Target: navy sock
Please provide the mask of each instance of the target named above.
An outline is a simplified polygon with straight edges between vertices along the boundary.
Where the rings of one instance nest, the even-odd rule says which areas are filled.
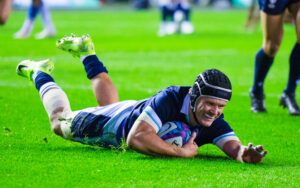
[[[185,21],[190,21],[190,9],[182,9],[183,12],[185,17]]]
[[[184,16],[184,20],[186,21],[190,21],[190,11],[191,13],[190,8],[185,8],[180,4],[179,3],[176,9],[177,10],[179,10],[183,12]]]
[[[291,53],[290,57],[290,61],[289,76],[287,86],[285,90],[285,93],[291,93],[291,94],[295,93],[296,88],[297,84],[297,80],[300,79],[300,44],[296,43]]]
[[[42,4],[38,6],[37,6],[33,4],[31,4],[28,11],[28,16],[30,20],[34,20],[37,15],[39,11],[41,6],[42,6]]]
[[[108,73],[107,69],[106,68],[103,64],[97,57],[96,55],[89,55],[91,56],[87,56],[83,61],[83,62],[88,79],[91,79],[97,75],[103,72]]]
[[[263,50],[264,49],[260,49],[256,55],[255,62],[254,79],[254,83],[252,88],[252,92],[257,95],[262,96],[264,91],[263,90],[263,84],[269,70],[274,61],[274,57],[271,57],[266,54]]]
[[[162,6],[161,9],[161,20],[165,22],[166,21],[170,20],[172,21],[174,20],[173,16],[174,12],[175,11],[171,9],[166,6]]]
[[[49,82],[54,82],[54,79],[48,74],[44,72],[40,71],[39,71],[33,74],[34,79],[33,77],[33,79],[36,87],[38,91],[39,91],[42,86],[43,85]]]

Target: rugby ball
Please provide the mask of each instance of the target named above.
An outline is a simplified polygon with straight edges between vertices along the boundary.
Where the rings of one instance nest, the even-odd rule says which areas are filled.
[[[192,133],[191,132],[190,128],[185,124],[181,122],[175,121],[173,122],[168,122],[163,125],[159,131],[158,134],[160,137],[161,138],[168,143],[181,147],[185,144],[187,143],[190,138]]]

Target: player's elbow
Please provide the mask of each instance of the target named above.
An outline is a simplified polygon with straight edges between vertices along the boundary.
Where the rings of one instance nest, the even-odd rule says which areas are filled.
[[[138,142],[138,136],[137,138],[136,133],[134,133],[130,134],[127,138],[127,141],[126,142],[129,148],[133,149],[137,147],[136,146]]]

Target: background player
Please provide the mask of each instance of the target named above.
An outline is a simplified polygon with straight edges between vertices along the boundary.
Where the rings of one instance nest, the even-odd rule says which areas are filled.
[[[160,36],[170,35],[175,33],[190,34],[194,32],[194,28],[190,20],[191,9],[190,4],[188,0],[159,0],[159,4],[161,16],[161,20],[160,27],[158,34]]]
[[[52,37],[56,35],[56,31],[52,21],[50,12],[46,4],[41,0],[32,0],[32,2],[28,10],[28,14],[20,30],[14,34],[14,37],[18,39],[25,38],[29,37],[33,28],[34,22],[39,12],[41,12],[41,15],[43,23],[44,29],[34,37],[38,38],[36,39],[41,39],[49,37]]]
[[[266,112],[265,101],[264,88],[264,81],[274,60],[274,58],[280,46],[282,40],[283,30],[283,20],[284,10],[287,8],[295,21],[295,25],[297,37],[297,40],[291,52],[290,57],[290,64],[288,80],[287,85],[282,94],[280,100],[280,105],[288,108],[289,114],[294,115],[300,115],[300,109],[296,101],[295,93],[297,84],[297,80],[299,80],[300,76],[300,6],[300,0],[282,0],[278,1],[270,0],[259,0],[259,4],[260,8],[263,31],[263,45],[261,49],[257,52],[255,60],[254,77],[254,82],[250,92],[251,104],[251,110],[254,112]]]
[[[172,86],[159,92],[155,95],[147,99],[139,101],[128,101],[118,102],[118,96],[117,91],[109,78],[107,70],[99,60],[95,54],[94,46],[89,36],[75,37],[77,36],[68,36],[58,41],[57,46],[61,49],[70,52],[75,56],[80,57],[86,70],[87,76],[91,81],[96,98],[100,105],[106,105],[101,107],[90,108],[78,111],[71,111],[70,105],[66,95],[49,74],[53,68],[53,64],[48,60],[36,62],[26,60],[20,63],[17,68],[17,73],[34,81],[36,87],[39,91],[42,101],[50,119],[53,131],[58,135],[71,140],[87,144],[105,146],[105,147],[112,146],[119,147],[124,139],[132,149],[146,154],[157,155],[183,157],[194,157],[198,152],[198,147],[208,143],[212,143],[216,145],[223,151],[232,158],[244,162],[256,163],[261,161],[266,153],[262,146],[253,147],[250,143],[247,148],[241,144],[238,138],[228,124],[223,118],[223,112],[224,108],[231,97],[231,83],[227,76],[221,72],[215,69],[211,69],[204,72],[198,76],[192,88],[188,87]],[[194,132],[188,142],[182,147],[178,147],[164,142],[157,134],[162,125],[170,121],[181,121],[189,124],[191,128]]]

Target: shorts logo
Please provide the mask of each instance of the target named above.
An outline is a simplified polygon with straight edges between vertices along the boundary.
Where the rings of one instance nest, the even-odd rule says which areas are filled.
[[[276,5],[277,0],[270,0],[268,6],[268,8],[273,9],[275,8],[275,3]]]

